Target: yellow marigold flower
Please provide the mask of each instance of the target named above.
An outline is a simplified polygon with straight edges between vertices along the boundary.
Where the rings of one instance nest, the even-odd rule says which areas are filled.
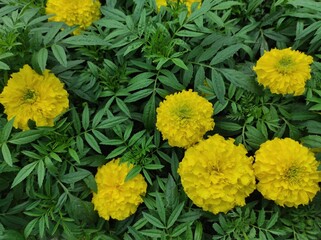
[[[156,2],[156,3],[158,10],[159,10],[161,6],[166,6],[176,4],[179,2],[177,0],[155,0]],[[191,11],[191,7],[194,2],[196,3],[200,3],[198,5],[199,8],[201,4],[201,0],[180,0],[179,3],[182,4],[184,4],[187,8],[189,12]]]
[[[182,161],[179,165],[178,172],[181,178],[182,185],[188,197],[198,206],[215,214],[222,212],[226,212],[237,206],[241,206],[245,205],[245,198],[255,190],[255,178],[252,166],[253,158],[246,155],[247,151],[243,145],[236,146],[233,139],[226,140],[221,136],[217,134],[187,149],[184,157]]]
[[[167,96],[157,109],[157,117],[156,128],[162,133],[163,139],[168,139],[169,145],[186,148],[201,140],[204,134],[208,131],[214,129],[214,120],[212,119],[213,107],[211,103],[207,100],[191,90],[187,91],[183,90],[182,92],[172,94]]]
[[[282,206],[287,206],[289,207],[308,204],[320,189],[318,185],[320,178],[319,172],[317,170],[319,164],[310,150],[299,143],[289,138],[282,139],[276,138],[262,144],[255,154],[254,172],[258,180],[257,188],[266,199],[272,200]]]
[[[102,166],[99,168],[95,177],[97,185],[97,193],[93,193],[92,203],[94,204],[94,209],[98,211],[99,216],[108,221],[110,217],[114,219],[122,220],[135,213],[139,204],[143,202],[142,196],[144,196],[147,188],[147,184],[141,174],[139,174],[135,177],[125,182],[125,178],[133,166],[132,164],[122,163],[120,165],[120,159],[115,159]]]
[[[55,118],[67,110],[69,105],[68,94],[64,87],[63,83],[52,73],[48,70],[44,70],[43,75],[37,73],[28,65],[24,65],[20,71],[12,74],[10,79],[0,95],[0,103],[4,106],[5,110],[4,111],[7,115],[8,120],[15,118],[13,126],[24,130],[29,130],[28,121],[33,120],[36,124],[36,126],[53,126]]]
[[[46,15],[53,14],[55,15],[51,17],[50,16],[49,21],[63,22],[69,26],[79,26],[79,28],[73,32],[74,34],[78,34],[83,30],[90,26],[93,22],[99,19],[101,15],[100,10],[100,2],[97,0],[48,0],[46,6]]]
[[[298,51],[288,48],[280,50],[278,49],[273,49],[269,52],[265,52],[263,56],[258,60],[256,66],[253,68],[257,75],[258,82],[265,87],[269,88],[272,93],[281,94],[292,94],[295,96],[301,95],[304,93],[306,81],[311,78],[310,72],[311,70],[310,65],[313,61],[312,57]]]

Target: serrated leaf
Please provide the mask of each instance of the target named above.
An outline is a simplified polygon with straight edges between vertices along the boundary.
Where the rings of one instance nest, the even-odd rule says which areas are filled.
[[[53,54],[58,61],[62,66],[67,67],[67,57],[65,51],[63,47],[57,44],[53,44],[51,47]]]
[[[214,69],[212,69],[211,73],[213,87],[215,94],[217,97],[220,103],[223,104],[226,102],[225,97],[226,90],[225,85],[225,83],[221,75]]]
[[[146,104],[143,111],[143,122],[147,130],[148,129],[152,129],[155,127],[156,115],[155,99],[155,95],[152,95]]]
[[[265,210],[263,209],[262,208],[259,212],[257,222],[258,227],[262,227],[265,221]]]
[[[2,154],[5,162],[11,167],[13,166],[13,163],[11,153],[7,145],[7,143],[3,143],[1,147]]]
[[[60,180],[65,183],[69,184],[77,182],[84,179],[85,178],[90,175],[92,173],[84,169],[78,169],[78,171],[65,174],[66,175],[61,176]]]
[[[166,224],[166,215],[165,208],[164,204],[163,199],[160,194],[161,193],[157,192],[155,193],[156,201],[156,206],[157,212],[159,216],[161,221],[162,221],[162,223]]]
[[[81,46],[106,46],[111,44],[109,43],[103,39],[100,38],[100,37],[92,35],[78,35],[76,36],[72,36],[61,41],[63,42],[63,43],[72,45]]]
[[[222,62],[231,57],[243,46],[240,44],[236,44],[234,45],[233,45],[223,49],[223,50],[218,52],[211,61],[210,64],[211,65],[215,65]]]
[[[112,117],[110,118],[105,120],[99,123],[100,124],[96,127],[99,129],[107,129],[112,128],[124,122],[129,119],[126,117]]]
[[[172,58],[171,61],[177,66],[185,70],[188,70],[188,68],[182,60],[178,58]]]
[[[99,145],[94,137],[90,134],[86,132],[84,134],[86,142],[91,146],[91,148],[95,150],[96,152],[101,153],[101,149],[100,149]]]
[[[45,174],[45,170],[46,172],[45,168],[44,163],[41,159],[38,163],[37,168],[37,175],[38,185],[41,189],[44,180]]]
[[[168,219],[167,224],[167,228],[168,228],[172,227],[177,220],[181,213],[184,207],[185,202],[183,202],[179,204],[173,211]]]
[[[11,187],[12,188],[19,184],[20,183],[31,174],[31,173],[35,168],[38,163],[39,162],[33,162],[23,167],[18,173],[14,179],[12,184]]]
[[[267,222],[266,229],[269,229],[273,227],[277,222],[279,218],[279,215],[277,211],[276,213],[274,213],[269,221]]]
[[[10,70],[10,69],[9,65],[8,65],[2,61],[0,61],[0,69],[3,70]]]
[[[165,226],[160,220],[148,213],[144,212],[142,213],[145,219],[154,226],[158,228],[165,228]]]
[[[90,116],[89,111],[88,104],[85,104],[82,115],[82,125],[85,131],[86,130],[87,130],[89,126],[89,120],[90,122],[89,118]]]
[[[142,170],[141,166],[134,166],[129,172],[126,177],[125,180],[125,182],[130,180],[137,176],[141,171]],[[126,164],[128,163],[124,163],[122,164]]]
[[[44,71],[46,67],[48,56],[48,50],[46,48],[42,48],[38,51],[37,56],[37,62],[39,66],[41,71],[44,72]]]

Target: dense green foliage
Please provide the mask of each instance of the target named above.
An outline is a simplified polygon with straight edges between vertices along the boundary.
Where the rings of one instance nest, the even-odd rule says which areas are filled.
[[[231,210],[226,214],[216,215],[203,211],[192,203],[184,193],[177,171],[178,165],[184,154],[183,149],[170,147],[155,128],[156,108],[166,95],[185,89],[194,89],[213,103],[215,127],[209,134],[219,133],[225,137],[233,137],[253,154],[263,142],[274,137],[290,137],[303,143],[315,152],[317,160],[321,160],[321,68],[321,2],[309,0],[238,0],[234,1],[204,0],[202,6],[190,14],[184,9],[161,8],[159,13],[153,0],[114,0],[102,1],[102,18],[80,35],[72,35],[74,28],[55,22],[49,22],[44,10],[45,0],[0,0],[0,90],[6,85],[11,73],[16,72],[25,64],[29,64],[40,73],[45,69],[49,69],[64,83],[69,94],[70,108],[52,127],[20,131],[12,127],[12,121],[7,121],[1,105],[0,118],[0,197],[0,239],[86,239],[90,240],[145,239],[192,239],[196,240],[217,239],[282,239],[313,240],[321,239],[321,196],[320,191],[310,205],[296,208],[282,208],[265,199],[256,191],[247,200],[248,205]],[[126,179],[142,173],[149,185],[147,195],[135,214],[123,221],[106,221],[98,217],[91,202],[92,192],[96,190],[95,175],[97,168],[117,156],[136,165]],[[252,68],[264,51],[275,47],[279,48],[292,47],[313,56],[312,77],[308,82],[306,94],[299,97],[275,95],[258,85],[255,74]]]

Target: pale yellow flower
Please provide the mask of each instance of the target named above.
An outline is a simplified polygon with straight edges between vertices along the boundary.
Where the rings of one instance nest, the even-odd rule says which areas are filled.
[[[162,134],[163,138],[168,140],[169,145],[186,148],[201,140],[204,134],[208,131],[214,129],[214,121],[212,117],[214,109],[211,103],[206,99],[198,95],[198,93],[191,90],[187,91],[183,90],[182,92],[172,94],[167,96],[157,109],[157,118],[156,127]]]
[[[167,6],[176,4],[179,2],[176,0],[155,0],[156,2],[156,3],[158,10],[159,10],[161,6]],[[182,4],[186,6],[189,12],[191,12],[191,7],[194,2],[197,3],[199,8],[201,4],[201,0],[180,0],[179,3],[180,4]]]
[[[28,121],[31,120],[35,122],[36,126],[53,126],[55,118],[66,111],[69,105],[68,94],[64,87],[63,83],[52,73],[48,70],[44,70],[43,75],[37,73],[28,65],[24,65],[20,71],[12,74],[7,84],[0,95],[0,103],[4,106],[5,110],[4,111],[7,115],[8,120],[15,118],[13,125],[15,128],[19,128],[23,130],[29,129],[28,125]]]
[[[53,14],[55,15],[51,17],[50,16],[49,21],[63,22],[69,26],[79,26],[79,28],[73,32],[75,34],[80,34],[81,30],[88,28],[93,22],[99,19],[101,15],[100,10],[101,3],[97,0],[48,0],[46,6],[46,15]]]
[[[142,197],[146,194],[147,184],[141,174],[140,174],[125,182],[125,178],[133,166],[132,164],[122,163],[120,165],[120,160],[116,159],[109,162],[99,168],[95,177],[97,185],[97,193],[93,193],[92,203],[94,204],[94,209],[98,211],[99,216],[107,220],[111,218],[119,220],[123,220],[136,212],[137,208],[143,201]]]
[[[255,154],[255,159],[254,168],[255,174],[258,180],[257,188],[266,199],[275,201],[278,205],[292,207],[292,206],[305,205],[309,203],[320,189],[318,183],[320,180],[320,174],[317,170],[319,164],[310,150],[299,143],[289,138],[282,139],[276,138],[262,144]]]
[[[205,210],[216,214],[220,212],[226,212],[237,206],[244,206],[246,197],[255,190],[255,178],[252,166],[253,157],[247,157],[247,151],[243,145],[236,146],[233,139],[226,140],[221,136],[216,134],[187,149],[184,157],[179,165],[178,172],[181,178],[182,185],[187,196],[198,206]]]
[[[280,50],[278,49],[273,49],[269,52],[265,52],[263,56],[258,60],[256,66],[253,68],[257,75],[257,81],[265,87],[269,88],[272,93],[281,94],[292,94],[295,96],[301,95],[304,93],[306,81],[311,78],[310,70],[311,71],[310,65],[313,61],[312,57],[298,51],[288,48]]]

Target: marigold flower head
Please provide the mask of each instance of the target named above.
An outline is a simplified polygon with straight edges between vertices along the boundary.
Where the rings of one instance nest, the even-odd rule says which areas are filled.
[[[255,154],[254,172],[258,180],[257,188],[266,199],[275,201],[278,205],[291,207],[301,205],[301,204],[305,205],[309,203],[320,189],[318,183],[320,180],[320,176],[317,170],[319,164],[310,150],[299,143],[289,138],[282,139],[276,138],[262,144]]]
[[[206,132],[214,128],[214,120],[212,119],[213,107],[211,103],[207,100],[191,90],[187,91],[183,90],[182,92],[172,94],[167,96],[157,109],[157,117],[156,128],[162,133],[163,139],[168,139],[169,145],[187,148],[200,140]]]
[[[273,49],[269,52],[265,52],[263,56],[258,60],[256,66],[253,68],[257,75],[258,82],[265,87],[269,88],[272,93],[281,94],[292,94],[295,96],[301,95],[304,93],[306,81],[311,78],[310,70],[311,71],[310,65],[313,61],[312,57],[300,52],[296,50],[292,50],[289,48],[280,50],[278,49]]]
[[[139,174],[133,178],[125,182],[125,179],[130,170],[134,167],[132,164],[128,165],[127,163],[120,163],[120,159],[115,159],[102,166],[99,168],[95,177],[97,185],[97,193],[93,193],[92,203],[94,204],[94,209],[98,211],[99,216],[107,220],[111,218],[119,220],[123,220],[136,212],[138,205],[143,202],[142,196],[144,196],[147,188],[147,184],[141,174]]]
[[[156,2],[156,3],[158,10],[159,10],[161,6],[165,6],[177,4],[178,2],[177,0],[155,0]],[[198,5],[199,8],[201,4],[201,0],[180,0],[179,3],[182,4],[184,4],[187,8],[190,13],[191,11],[191,7],[194,2],[196,3],[200,3]]]
[[[35,122],[36,126],[53,126],[55,118],[67,110],[69,105],[68,94],[64,87],[63,83],[52,73],[48,70],[44,70],[43,75],[37,73],[28,65],[24,65],[20,71],[12,74],[7,84],[0,95],[0,103],[4,106],[5,110],[4,111],[7,115],[8,121],[14,117],[15,117],[13,125],[15,128],[19,128],[23,130],[29,130],[28,121],[31,120]]]
[[[75,34],[80,34],[81,30],[83,30],[90,26],[93,22],[99,19],[101,15],[100,10],[100,4],[99,0],[48,0],[46,6],[46,15],[53,14],[55,15],[51,17],[50,16],[49,21],[63,22],[69,26],[79,26],[79,28],[73,32]]]
[[[255,190],[255,178],[252,166],[253,157],[246,157],[247,152],[243,145],[236,146],[233,139],[226,140],[221,136],[217,134],[187,149],[184,157],[179,165],[178,172],[181,178],[182,185],[188,197],[198,206],[215,214],[222,212],[226,212],[237,206],[241,206],[245,205],[245,198]]]

